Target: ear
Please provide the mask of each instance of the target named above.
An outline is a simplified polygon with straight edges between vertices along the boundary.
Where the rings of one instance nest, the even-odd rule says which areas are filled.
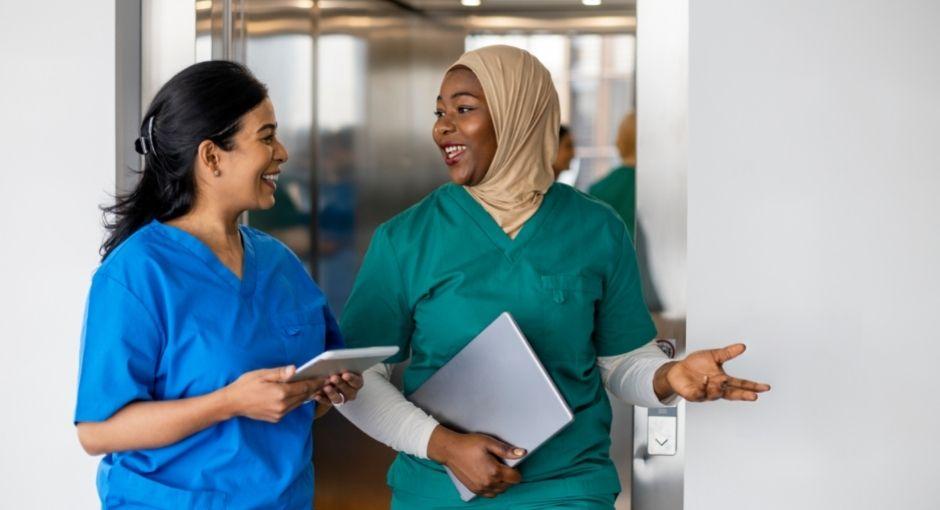
[[[199,145],[197,149],[197,155],[196,159],[197,167],[197,172],[211,174],[218,171],[221,163],[220,156],[221,149],[215,143],[210,140],[204,140]]]

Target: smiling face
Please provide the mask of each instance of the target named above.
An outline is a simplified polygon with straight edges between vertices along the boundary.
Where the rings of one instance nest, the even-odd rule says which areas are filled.
[[[473,72],[464,67],[456,67],[446,74],[442,83],[435,112],[437,118],[433,130],[433,137],[440,150],[449,171],[451,180],[457,184],[471,186],[478,184],[483,180],[496,153],[497,141],[494,127],[481,84]]]
[[[242,117],[240,129],[234,136],[232,149],[228,151],[221,150],[217,151],[217,168],[220,174],[219,178],[211,179],[216,197],[226,202],[227,207],[238,211],[266,209],[273,207],[275,201],[274,196],[281,165],[288,160],[288,153],[276,136],[277,122],[273,105],[270,99],[266,99]]]

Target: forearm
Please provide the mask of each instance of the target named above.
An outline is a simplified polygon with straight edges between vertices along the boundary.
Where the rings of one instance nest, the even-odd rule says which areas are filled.
[[[121,451],[160,448],[176,443],[215,424],[233,417],[234,413],[224,389],[203,396],[167,401],[140,401],[129,404],[103,422],[83,422],[78,424],[78,433],[82,445],[89,454],[95,455]]]
[[[672,404],[674,394],[664,374],[674,363],[652,342],[633,351],[621,355],[598,358],[597,362],[606,388],[618,398],[630,404],[646,407],[655,407]]]
[[[339,412],[366,434],[398,451],[404,452],[422,458],[428,458],[428,444],[432,434],[438,426],[437,421],[405,398],[402,394],[389,380],[391,370],[387,365],[379,364],[363,372],[364,384],[356,399],[338,408]]]

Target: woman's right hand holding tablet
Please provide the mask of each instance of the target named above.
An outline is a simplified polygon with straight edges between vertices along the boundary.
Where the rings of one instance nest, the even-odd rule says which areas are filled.
[[[448,467],[465,486],[477,495],[489,498],[494,497],[521,481],[521,475],[517,470],[506,465],[501,459],[514,460],[525,455],[525,450],[517,448],[489,436],[475,433],[461,434],[439,424],[432,433],[427,450],[428,457],[435,461]]]
[[[273,423],[277,423],[286,415],[310,399],[327,384],[326,378],[315,378],[294,382],[288,382],[295,372],[295,367],[292,365],[281,367],[251,371],[244,374],[223,389],[229,406],[229,410],[232,417],[242,416],[257,420]]]

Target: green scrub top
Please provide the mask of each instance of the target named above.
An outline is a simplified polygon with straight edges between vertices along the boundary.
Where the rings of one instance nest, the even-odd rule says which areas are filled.
[[[545,194],[543,203],[514,240],[509,238],[489,215],[461,186],[446,184],[376,230],[342,318],[341,329],[350,347],[398,344],[402,352],[390,361],[412,360],[402,376],[406,398],[502,312],[510,311],[575,415],[575,421],[518,465],[524,481],[494,499],[478,498],[465,505],[440,464],[399,453],[387,476],[394,493],[395,508],[497,508],[538,506],[549,500],[615,494],[620,491],[617,473],[609,457],[611,410],[595,357],[623,354],[652,340],[656,331],[643,301],[633,247],[624,225],[611,208],[564,184],[556,184]]]
[[[588,193],[593,196],[612,206],[627,226],[631,239],[636,239],[636,171],[634,167],[628,166],[621,166],[614,169],[605,177],[591,186]]]

